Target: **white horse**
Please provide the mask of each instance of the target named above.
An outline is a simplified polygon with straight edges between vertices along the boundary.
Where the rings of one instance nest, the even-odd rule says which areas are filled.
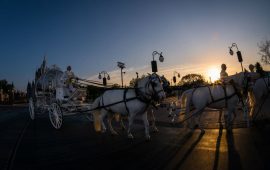
[[[257,115],[258,117],[259,111],[260,113],[261,108],[264,104],[267,99],[268,97],[269,99],[270,87],[270,77],[260,78],[256,77],[259,78],[254,82],[253,86],[250,88],[249,93],[249,103],[251,108],[250,115],[251,117],[252,115],[255,119]],[[255,109],[256,105],[258,107],[256,111],[256,113],[255,114]]]
[[[92,108],[100,108],[93,111],[94,119],[95,130],[104,132],[106,131],[106,127],[103,120],[106,115],[111,114],[119,113],[124,116],[127,115],[129,121],[127,133],[129,138],[133,138],[131,131],[132,124],[136,115],[141,115],[145,128],[145,133],[146,139],[150,140],[149,129],[149,123],[147,118],[147,114],[146,110],[152,101],[157,101],[161,100],[165,98],[165,94],[162,85],[162,83],[158,75],[153,74],[142,79],[138,80],[136,87],[131,89],[114,89],[106,91],[99,97],[94,101]],[[117,134],[112,127],[109,121],[109,127],[112,134]]]
[[[244,81],[246,78],[246,73],[238,73],[238,74],[230,76],[225,79],[225,85],[212,85],[199,87],[191,89],[184,91],[180,99],[181,107],[181,112],[185,106],[185,120],[187,120],[190,126],[193,120],[193,116],[195,116],[199,119],[197,123],[202,131],[204,131],[200,125],[199,120],[200,122],[200,117],[202,113],[206,107],[220,109],[226,108],[227,111],[224,114],[226,124],[227,128],[231,128],[230,124],[231,118],[232,113],[234,113],[237,106],[239,100],[240,92],[245,86]],[[191,108],[195,109],[191,114]]]

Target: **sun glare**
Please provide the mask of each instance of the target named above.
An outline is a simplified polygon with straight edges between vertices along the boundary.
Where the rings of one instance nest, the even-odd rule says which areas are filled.
[[[209,68],[207,71],[207,75],[210,81],[213,82],[214,82],[220,78],[220,70],[218,68],[212,67],[213,68]]]

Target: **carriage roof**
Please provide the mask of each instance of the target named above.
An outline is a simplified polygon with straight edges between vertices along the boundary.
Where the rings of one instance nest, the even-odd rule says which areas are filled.
[[[39,88],[44,90],[49,88],[49,86],[53,88],[56,88],[57,86],[61,86],[61,78],[63,74],[63,72],[58,66],[54,65],[50,66],[52,67],[46,68],[46,70],[45,71],[36,82],[36,86],[39,86]]]

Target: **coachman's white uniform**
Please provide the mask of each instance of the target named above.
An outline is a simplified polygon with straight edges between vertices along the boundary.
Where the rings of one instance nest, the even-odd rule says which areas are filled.
[[[76,78],[76,77],[72,71],[68,71],[68,70],[64,72],[63,77],[64,84],[69,88],[69,90],[73,92],[74,90],[75,92],[75,88],[73,87],[72,80]]]

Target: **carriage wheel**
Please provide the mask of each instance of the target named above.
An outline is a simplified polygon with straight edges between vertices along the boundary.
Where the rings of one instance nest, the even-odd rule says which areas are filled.
[[[49,116],[51,123],[55,129],[60,129],[62,125],[63,119],[63,117],[62,112],[60,106],[56,103],[52,103],[50,106],[49,112]]]
[[[30,98],[29,101],[29,111],[30,117],[33,121],[35,118],[35,110],[34,103],[32,98]]]

